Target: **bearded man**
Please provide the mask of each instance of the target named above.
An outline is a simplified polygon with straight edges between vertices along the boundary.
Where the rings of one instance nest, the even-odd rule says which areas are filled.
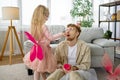
[[[97,79],[96,75],[91,74],[91,72],[95,73],[94,69],[91,69],[90,71],[91,61],[91,54],[90,54],[91,52],[89,46],[83,41],[78,39],[79,35],[80,35],[81,31],[80,27],[74,24],[68,24],[65,33],[66,40],[60,43],[59,44],[56,49],[55,54],[57,61],[57,65],[58,63],[57,67],[58,69],[49,76],[48,76],[47,80],[97,80]],[[67,70],[64,68],[64,64],[69,64],[71,69]]]

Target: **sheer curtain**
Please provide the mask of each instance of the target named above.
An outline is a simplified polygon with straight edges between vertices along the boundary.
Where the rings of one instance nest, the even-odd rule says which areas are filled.
[[[72,18],[70,14],[70,10],[72,9],[72,0],[51,0],[51,10],[50,8],[51,12],[51,16],[50,14],[51,18],[51,20],[50,24],[51,24],[54,25],[52,24],[57,25],[67,25],[67,24],[72,22]]]
[[[31,20],[33,13],[34,9],[39,5],[41,5],[39,4],[43,5],[47,7],[47,3],[48,5],[47,0],[21,0],[21,5],[20,3],[21,9],[21,21],[22,27],[22,31],[20,35],[21,35],[21,41],[22,39],[21,43],[22,41],[22,45],[26,39],[24,35],[24,31],[29,31],[30,30]]]
[[[15,7],[19,7],[18,4],[18,0],[0,0],[0,28],[4,28],[2,29],[8,28],[8,26],[10,23],[10,21],[8,20],[2,20],[2,7],[4,7],[9,6],[7,7],[11,6]],[[17,20],[15,21],[13,21],[14,26],[15,25],[18,25],[19,23],[19,21]]]
[[[29,31],[30,27],[31,19],[33,12],[35,8],[36,7],[40,4],[44,5],[48,7],[50,12],[50,16],[46,24],[49,25],[67,25],[67,24],[72,22],[72,19],[70,15],[70,10],[72,6],[72,0],[0,0],[0,42],[1,40],[0,47],[0,51],[2,48],[3,43],[6,33],[7,29],[10,23],[8,22],[10,21],[2,20],[2,16],[1,9],[3,6],[12,6],[19,7],[20,11],[20,20],[13,21],[13,25],[16,27],[18,35],[22,45],[23,45],[23,44],[26,39],[23,32],[25,31]],[[19,48],[17,43],[15,41],[14,44],[15,53],[19,53]],[[9,39],[8,41],[6,52],[7,50],[9,53]],[[1,33],[5,33],[3,34],[1,36]],[[67,7],[66,5],[67,3]]]
[[[46,21],[46,25],[67,25],[67,24],[72,22],[72,19],[70,15],[70,10],[72,6],[72,0],[34,0],[36,1],[32,0],[22,0],[21,3],[21,10],[22,14],[21,12],[22,18],[21,16],[22,23],[21,21],[22,25],[22,31],[26,31],[24,30],[29,31],[30,29],[31,18],[34,10],[39,4],[40,4],[44,5],[49,8],[50,13],[47,23]],[[24,33],[20,34],[22,35],[22,44],[26,39],[24,35]],[[66,5],[67,3],[67,7]],[[29,15],[28,13],[29,11]]]
[[[49,18],[46,24],[49,25],[63,25],[65,26],[70,23],[74,23],[74,22],[70,14],[70,11],[72,7],[72,1],[74,0],[0,0],[0,42],[1,40],[0,45],[0,51],[2,48],[3,43],[5,36],[5,30],[6,32],[9,24],[10,24],[9,21],[3,20],[2,21],[2,17],[1,10],[3,6],[18,6],[20,10],[20,20],[13,21],[13,25],[16,26],[16,27],[18,34],[20,40],[22,44],[23,46],[23,44],[26,39],[23,32],[25,31],[29,31],[30,27],[31,19],[33,12],[35,8],[36,7],[40,4],[44,5],[49,8],[50,14]],[[98,27],[98,14],[99,4],[106,3],[110,1],[114,1],[112,0],[92,0],[93,4],[93,13],[94,11],[93,15],[95,23],[94,22],[93,27]],[[15,48],[15,52],[18,53],[19,53],[18,43],[17,45],[16,41],[14,44]],[[103,30],[107,30],[107,24],[101,24],[101,26],[105,29]],[[118,31],[117,36],[120,37],[120,28],[116,30]],[[107,9],[103,9],[102,12],[103,17]],[[8,42],[6,51],[7,50],[9,50],[9,39]],[[116,25],[120,25],[119,23]]]
[[[40,4],[47,6],[49,8],[50,14],[49,18],[47,22],[47,24],[52,25],[64,25],[70,23],[68,22],[72,22],[72,20],[70,14],[70,10],[72,6],[72,0],[35,0],[37,1],[29,0],[22,0],[22,7],[21,5],[22,9],[22,23],[23,27],[26,26],[30,25],[31,18],[35,7]],[[29,14],[26,13],[30,12],[29,13]],[[67,7],[66,5],[67,3]]]
[[[30,25],[33,12],[36,7],[41,4],[42,5],[47,6],[47,0],[22,0],[21,6],[22,4],[21,9],[22,7],[22,25],[26,26],[27,25]],[[30,27],[28,26],[26,27]]]
[[[93,17],[95,22],[93,23],[93,27],[98,27],[98,20],[99,14],[98,16],[99,12],[98,14],[99,10],[99,5],[105,3],[109,2],[109,0],[92,0],[93,4]],[[106,8],[104,8],[100,10],[102,12],[100,12],[103,17],[101,18],[105,18]],[[105,24],[101,24],[102,28],[103,27],[107,28],[105,26],[107,25]]]
[[[10,20],[2,20],[2,7],[7,7],[5,6],[9,7],[10,6],[15,7],[19,7],[18,4],[18,0],[0,0],[0,52],[2,49],[3,45],[6,34],[7,29],[8,31],[8,27],[10,24]],[[13,20],[13,27],[14,25],[16,29],[19,34],[20,26],[20,20]],[[5,55],[9,54],[9,37],[8,39],[5,51],[5,53],[4,51]],[[15,54],[17,49],[16,41],[13,35],[13,39],[14,45],[13,43],[14,49]]]

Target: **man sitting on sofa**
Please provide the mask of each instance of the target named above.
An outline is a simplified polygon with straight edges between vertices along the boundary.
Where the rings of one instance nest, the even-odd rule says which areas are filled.
[[[47,80],[67,80],[65,79],[73,80],[85,80],[83,79],[92,80],[97,80],[97,79],[96,75],[92,74],[91,73],[91,72],[95,73],[94,69],[91,69],[90,71],[91,60],[90,49],[86,44],[84,41],[78,40],[78,36],[79,36],[81,31],[80,27],[76,26],[78,25],[73,24],[69,24],[68,26],[67,24],[67,30],[65,31],[66,39],[66,40],[62,42],[58,45],[56,49],[55,54],[57,61],[58,65],[58,69],[50,75],[48,76]],[[69,71],[68,71],[63,67],[66,63],[71,65],[71,67]]]

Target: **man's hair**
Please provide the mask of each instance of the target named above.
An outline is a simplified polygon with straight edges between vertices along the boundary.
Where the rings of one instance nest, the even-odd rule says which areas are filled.
[[[78,37],[80,35],[81,31],[81,30],[80,26],[78,26],[75,24],[68,24],[67,27],[75,27],[76,29],[79,33]]]

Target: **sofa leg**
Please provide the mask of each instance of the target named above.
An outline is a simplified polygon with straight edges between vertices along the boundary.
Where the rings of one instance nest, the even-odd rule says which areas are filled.
[[[29,69],[27,69],[28,75],[33,75],[33,70]]]

